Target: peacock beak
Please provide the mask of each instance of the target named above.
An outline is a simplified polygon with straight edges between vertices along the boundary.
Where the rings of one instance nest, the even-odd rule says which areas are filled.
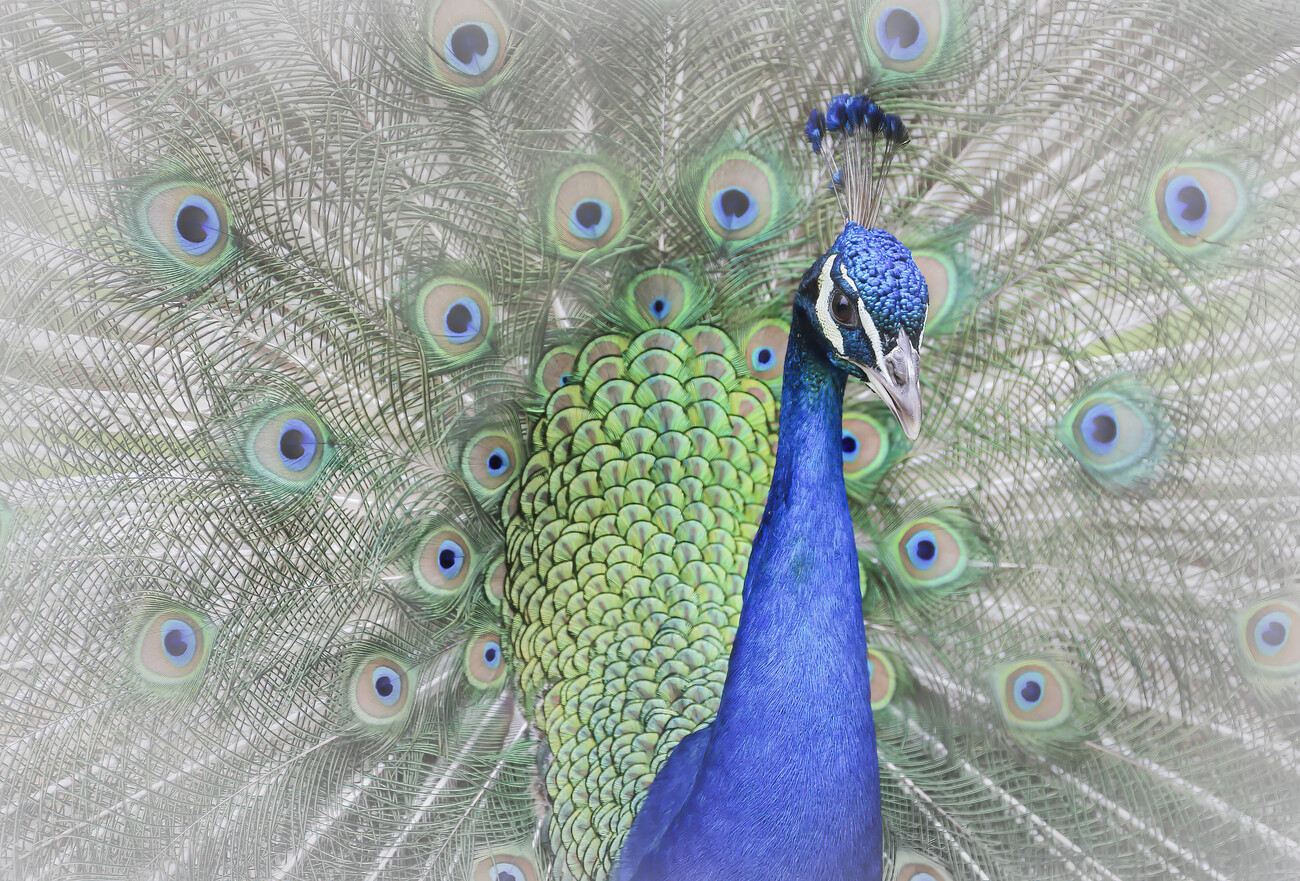
[[[919,353],[912,345],[905,332],[900,329],[897,346],[885,356],[884,371],[879,371],[866,366],[865,371],[870,385],[885,402],[898,420],[907,439],[913,440],[919,435],[921,420],[921,405],[919,385]]]

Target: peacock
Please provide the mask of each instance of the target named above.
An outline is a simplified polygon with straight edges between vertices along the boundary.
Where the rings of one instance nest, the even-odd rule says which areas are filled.
[[[678,0],[8,0],[0,11],[0,879],[688,880],[746,875],[903,881],[1292,879],[1300,873],[1300,349],[1300,21],[1281,1],[915,0],[689,3]]]

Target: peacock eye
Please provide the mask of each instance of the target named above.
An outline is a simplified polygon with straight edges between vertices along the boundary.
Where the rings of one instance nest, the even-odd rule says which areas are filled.
[[[257,476],[267,479],[280,486],[307,487],[320,472],[329,455],[324,428],[318,419],[305,409],[295,407],[273,412],[252,433],[248,453],[251,467]]]
[[[448,341],[453,344],[461,344],[471,341],[480,333],[482,326],[482,312],[480,306],[472,298],[462,297],[453,302],[443,315],[443,327]]]
[[[498,431],[485,431],[473,437],[462,453],[462,473],[475,495],[481,498],[493,497],[507,485],[517,472],[518,450],[518,441]]]
[[[1059,726],[1068,719],[1071,709],[1071,695],[1067,680],[1053,664],[1045,661],[1033,661],[1009,665],[994,673],[994,680],[1000,699],[1000,705],[1006,720],[1012,727],[1043,729]]]
[[[889,705],[893,698],[897,687],[897,680],[893,663],[889,656],[871,648],[868,652],[868,669],[870,685],[870,699],[873,710],[877,711]]]
[[[951,584],[963,578],[970,563],[970,552],[958,529],[949,527],[944,521],[936,517],[924,517],[912,521],[894,534],[892,559],[900,576],[911,586],[929,589]]]
[[[197,649],[197,638],[195,629],[188,623],[179,619],[171,618],[163,622],[160,628],[161,641],[166,659],[175,667],[184,668],[193,658]]]
[[[948,0],[878,0],[865,18],[865,42],[869,51],[868,60],[886,72],[906,74],[920,72],[936,59],[949,15]]]
[[[933,568],[938,557],[938,540],[934,531],[930,529],[922,529],[912,534],[905,542],[905,548],[908,559],[913,567],[919,571],[926,572]]]
[[[465,659],[465,669],[470,682],[479,688],[490,688],[502,682],[506,671],[501,644],[496,634],[485,634],[467,645]]]
[[[858,321],[858,313],[853,301],[847,294],[841,291],[836,291],[832,296],[830,307],[832,317],[839,326],[848,329],[856,328]]]
[[[721,190],[713,195],[711,206],[713,217],[723,229],[731,231],[745,228],[754,222],[759,213],[759,203],[747,189],[737,186],[733,186]]]
[[[441,0],[430,15],[428,41],[436,63],[435,68],[445,80],[457,86],[471,88],[487,84],[501,69],[504,63],[508,32],[504,21],[488,0]]]
[[[648,271],[638,275],[631,289],[632,303],[637,313],[652,325],[668,326],[681,316],[683,312],[695,300],[689,277],[670,269],[661,268]]]
[[[1165,189],[1164,200],[1166,215],[1173,226],[1185,236],[1196,236],[1205,230],[1210,214],[1210,198],[1204,187],[1189,174],[1181,174],[1170,180]]]
[[[1099,477],[1111,478],[1123,482],[1126,473],[1150,454],[1155,443],[1155,427],[1145,416],[1137,398],[1117,393],[1095,393],[1086,397],[1073,411],[1071,430],[1067,439],[1070,450],[1082,464]]]
[[[137,658],[141,675],[150,684],[171,686],[192,681],[202,672],[207,660],[209,635],[201,618],[179,608],[174,607],[154,614],[146,622],[137,643]]]
[[[952,881],[950,874],[943,868],[924,855],[911,851],[899,850],[895,859],[895,870],[894,881]]]
[[[592,165],[582,165],[562,177],[553,192],[553,230],[558,243],[565,250],[576,254],[610,246],[624,234],[625,205],[615,183],[605,171]]]
[[[492,302],[485,290],[467,280],[449,277],[440,277],[430,281],[421,288],[414,302],[413,324],[424,350],[443,366],[460,365],[482,352],[487,344],[492,325]]]
[[[929,36],[923,23],[912,11],[896,6],[891,6],[881,10],[875,21],[875,33],[877,42],[886,56],[895,61],[905,62],[915,60],[923,54],[929,42]]]
[[[187,255],[200,256],[210,251],[217,243],[221,236],[221,220],[213,203],[201,195],[191,194],[183,199],[175,215],[174,224],[177,244]]]
[[[491,855],[479,860],[475,866],[471,881],[537,881],[539,875],[536,865],[529,852],[522,848],[514,847],[506,847]]]
[[[1020,674],[1014,681],[1011,690],[1014,702],[1018,709],[1025,713],[1031,712],[1041,704],[1045,696],[1046,680],[1041,672],[1031,671]]]
[[[861,484],[874,478],[889,461],[890,443],[888,431],[875,416],[868,412],[849,412],[844,414],[842,424],[841,449],[843,468],[846,479]]]
[[[390,726],[404,718],[410,706],[408,682],[410,673],[405,666],[393,658],[385,656],[372,656],[361,663],[354,674],[351,692],[351,705],[361,722],[377,726]]]
[[[1230,168],[1209,164],[1188,164],[1169,168],[1158,180],[1153,193],[1153,209],[1169,243],[1184,251],[1199,251],[1202,247],[1224,242],[1241,221],[1249,206],[1244,187]]]
[[[444,58],[452,69],[469,77],[478,77],[490,70],[495,63],[500,51],[499,37],[496,30],[491,24],[481,21],[468,21],[455,26],[448,35],[444,44]]]
[[[1244,645],[1246,657],[1258,668],[1273,673],[1289,674],[1300,671],[1300,640],[1294,639],[1294,627],[1300,616],[1300,608],[1287,600],[1275,600],[1252,608],[1242,615],[1242,628],[1241,638]]]
[[[586,240],[596,240],[607,233],[613,221],[613,210],[608,202],[597,198],[588,198],[576,203],[571,210],[568,222],[568,229],[575,237]]]
[[[572,377],[578,354],[572,346],[560,346],[550,350],[544,354],[534,372],[534,384],[544,395],[550,395],[568,383]]]
[[[375,696],[385,707],[394,707],[400,699],[403,691],[401,675],[391,667],[380,665],[371,672],[371,685]]]
[[[139,227],[151,250],[188,270],[217,271],[227,262],[233,250],[227,226],[227,209],[216,191],[197,183],[158,183],[143,192],[138,210]]]
[[[423,539],[416,561],[415,575],[422,588],[436,596],[454,594],[460,590],[474,566],[474,559],[470,543],[460,531],[450,528],[442,528],[433,532]]]
[[[278,447],[281,462],[289,471],[300,472],[309,466],[315,457],[318,439],[311,426],[301,419],[288,419],[280,425]]]
[[[706,174],[699,207],[701,218],[710,231],[721,240],[734,242],[751,240],[767,231],[772,224],[778,193],[777,179],[771,168],[745,151],[728,151],[717,159]]]
[[[789,334],[788,325],[773,319],[756,325],[746,336],[744,344],[746,359],[753,377],[767,382],[780,381],[783,371],[786,344]]]

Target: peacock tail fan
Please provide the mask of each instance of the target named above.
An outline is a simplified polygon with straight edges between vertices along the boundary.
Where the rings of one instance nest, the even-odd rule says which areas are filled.
[[[1300,875],[1300,433],[1300,157],[1300,22],[1276,3],[870,0],[823,4],[442,0],[135,2],[12,2],[0,9],[0,579],[0,877],[24,878],[607,879],[632,820],[673,747],[716,713],[774,457],[790,299],[799,278],[842,225],[836,186],[801,142],[808,109],[843,91],[867,94],[912,131],[880,185],[876,223],[910,247],[931,291],[924,346],[925,429],[911,442],[867,386],[850,384],[842,453],[861,566],[890,879],[1289,879]]]

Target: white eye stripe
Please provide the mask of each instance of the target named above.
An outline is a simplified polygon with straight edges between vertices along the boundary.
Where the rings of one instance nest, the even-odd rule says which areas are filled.
[[[834,255],[828,255],[824,262],[818,281],[818,294],[815,307],[818,320],[821,325],[824,335],[838,354],[843,356],[845,352],[842,333],[831,317],[830,310],[829,298],[834,289],[834,285],[830,278],[834,265]]]
[[[861,324],[867,334],[872,346],[877,369],[883,369],[884,357],[882,345],[879,333],[861,298],[857,297],[856,302]],[[856,285],[841,266],[841,278],[846,287],[857,295]]]

